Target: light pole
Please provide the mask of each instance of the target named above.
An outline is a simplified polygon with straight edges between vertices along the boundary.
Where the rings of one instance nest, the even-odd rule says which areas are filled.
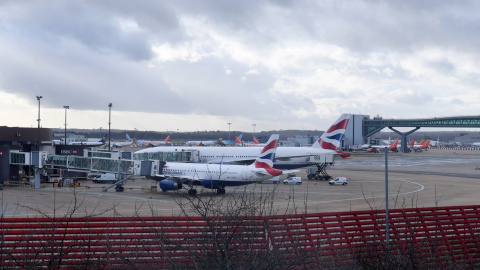
[[[112,103],[110,103],[108,104],[109,110],[109,128],[108,139],[109,143],[108,144],[108,149],[110,153],[111,149],[111,113]]]
[[[228,133],[229,137],[229,141],[230,139],[230,127],[232,123],[227,123],[229,126],[229,131]]]
[[[40,115],[40,99],[44,97],[40,96],[36,96],[36,97],[38,101],[38,119],[37,117],[38,124],[38,128],[40,128],[40,120],[41,122]]]
[[[255,130],[256,124],[254,124],[256,123],[252,124],[253,128],[253,136],[255,136]]]
[[[38,149],[36,150],[40,150],[40,120],[41,122],[40,115],[40,99],[44,97],[41,96],[36,96],[36,97],[38,101],[38,116],[37,121],[38,121],[37,138],[37,147]]]
[[[388,201],[389,197],[388,188],[388,149],[386,146],[385,151],[385,194],[386,206],[385,204],[386,212],[385,218],[386,226],[386,234],[385,232],[386,238],[386,247],[387,267],[389,264],[389,242],[390,238],[389,233],[389,206]]]
[[[64,145],[67,145],[67,109],[69,109],[69,106],[63,106],[63,107],[65,110],[65,140]]]

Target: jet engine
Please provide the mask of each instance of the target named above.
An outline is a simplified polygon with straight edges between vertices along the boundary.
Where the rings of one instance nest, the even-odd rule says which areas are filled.
[[[162,191],[173,190],[178,190],[182,188],[182,184],[180,181],[176,181],[171,179],[164,179],[159,182],[159,186]]]

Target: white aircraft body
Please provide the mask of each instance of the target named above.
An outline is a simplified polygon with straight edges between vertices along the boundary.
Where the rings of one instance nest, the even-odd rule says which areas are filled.
[[[130,146],[134,143],[135,139],[136,138],[131,139],[128,135],[127,133],[126,136],[127,141],[126,139],[126,141],[118,142],[114,142],[112,143],[112,147],[120,148],[126,146]]]
[[[311,166],[318,164],[333,163],[333,159],[335,155],[348,156],[337,149],[340,145],[350,118],[350,114],[343,114],[311,147],[278,147],[275,160],[273,167],[277,169],[293,169]],[[198,150],[200,162],[206,163],[250,164],[262,151],[262,147],[194,147],[156,147],[135,152],[136,155],[147,153],[184,151],[193,150]]]
[[[209,146],[216,145],[216,141],[212,140],[206,140],[202,141],[188,141],[184,144],[187,146]]]
[[[172,144],[170,142],[170,135],[168,135],[165,140],[161,141],[155,140],[134,140],[135,145],[139,145],[145,147],[154,147],[159,146]],[[129,139],[130,138],[127,133],[127,139]]]
[[[268,143],[258,155],[253,163],[247,166],[237,165],[215,164],[183,163],[167,162],[164,166],[161,174],[155,176],[160,179],[159,186],[164,192],[170,190],[177,190],[182,188],[185,183],[189,188],[188,195],[195,195],[196,191],[192,186],[197,185],[212,189],[216,189],[218,194],[225,194],[225,186],[237,186],[246,185],[263,181],[282,174],[282,171],[272,168],[275,157],[275,152],[277,148],[279,135],[274,133],[270,138]]]
[[[102,139],[96,142],[87,141],[83,141],[73,142],[68,143],[68,145],[79,145],[94,146],[102,146],[106,143],[106,139],[108,135],[106,133],[102,138]]]
[[[471,145],[475,147],[480,147],[480,142],[476,142]]]

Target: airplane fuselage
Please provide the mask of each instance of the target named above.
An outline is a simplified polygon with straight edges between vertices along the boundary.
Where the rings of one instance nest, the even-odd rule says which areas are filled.
[[[263,147],[196,147],[181,146],[177,147],[156,147],[137,151],[136,154],[144,153],[188,151],[195,150],[199,152],[199,158],[201,163],[221,163],[244,164],[250,164],[260,153]],[[277,169],[293,169],[311,166],[317,163],[329,163],[333,162],[333,156],[338,153],[333,150],[328,150],[315,147],[279,147],[277,150],[273,167]]]
[[[94,146],[102,146],[106,144],[102,142],[72,142],[67,145],[77,145]]]
[[[163,169],[163,175],[168,178],[173,178],[193,181],[193,184],[205,186],[240,186],[262,181],[272,177],[272,175],[267,174],[264,169],[256,168],[252,166],[231,165],[219,164],[205,164],[183,163],[167,163]]]

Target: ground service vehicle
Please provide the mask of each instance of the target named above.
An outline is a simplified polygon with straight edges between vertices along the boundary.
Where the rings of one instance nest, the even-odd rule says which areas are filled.
[[[347,185],[347,178],[345,177],[340,177],[336,178],[330,181],[329,182],[330,185]]]
[[[97,176],[92,179],[94,183],[113,183],[117,182],[117,174],[115,173],[105,173]]]
[[[301,177],[290,177],[286,179],[283,182],[283,184],[294,184],[298,185],[302,184],[302,182]]]

